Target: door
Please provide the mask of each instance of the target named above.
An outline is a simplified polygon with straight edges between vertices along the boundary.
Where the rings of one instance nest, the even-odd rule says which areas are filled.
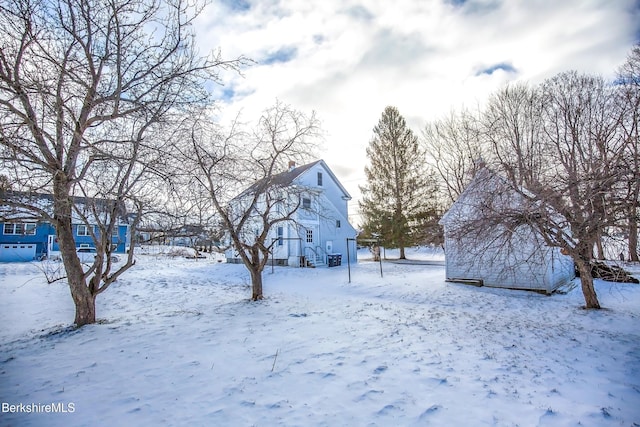
[[[322,262],[323,258],[322,252],[320,247],[318,243],[319,239],[318,232],[318,225],[309,225],[304,227],[304,233],[303,238],[305,250],[305,256],[314,263],[318,263]]]

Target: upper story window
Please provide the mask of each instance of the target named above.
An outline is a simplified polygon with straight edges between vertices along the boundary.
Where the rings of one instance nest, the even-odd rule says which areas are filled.
[[[340,220],[336,220],[336,228],[341,228],[341,222]]]
[[[89,231],[87,226],[83,224],[81,224],[77,226],[77,236],[90,236]]]
[[[322,186],[323,184],[323,176],[322,172],[318,172],[317,175],[317,184],[318,186]]]
[[[305,209],[311,209],[311,199],[309,198],[303,198],[302,201],[302,207]]]
[[[284,230],[282,226],[278,226],[277,229],[277,235],[278,241],[277,245],[280,246],[284,245],[283,244],[283,237],[284,233],[283,232]]]
[[[6,235],[36,235],[36,223],[5,223],[4,226],[3,233]]]

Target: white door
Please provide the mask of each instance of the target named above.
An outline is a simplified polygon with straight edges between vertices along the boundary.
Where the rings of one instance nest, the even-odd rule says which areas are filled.
[[[304,236],[303,234],[304,245],[306,249],[305,254],[306,258],[316,263],[322,262],[323,256],[322,251],[318,243],[319,239],[318,232],[318,225],[310,225],[304,227]]]

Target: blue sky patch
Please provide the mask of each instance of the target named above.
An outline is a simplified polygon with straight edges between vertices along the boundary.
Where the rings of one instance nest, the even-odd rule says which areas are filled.
[[[297,48],[293,46],[283,47],[272,53],[270,53],[258,63],[266,65],[271,65],[277,63],[283,63],[291,61],[297,54]]]
[[[516,68],[511,64],[507,62],[504,62],[496,64],[483,68],[479,69],[475,74],[475,76],[486,75],[491,75],[495,72],[501,70],[507,73],[513,73],[517,72]]]
[[[237,11],[242,12],[249,10],[251,7],[251,5],[248,0],[219,0],[221,4],[222,4],[233,11]]]
[[[495,11],[501,7],[501,0],[444,0],[444,3],[452,6],[464,14],[486,14]]]
[[[222,94],[222,99],[226,101],[230,101],[235,95],[235,92],[233,88],[231,87],[224,87]]]
[[[365,7],[360,5],[356,5],[346,10],[346,14],[354,19],[363,21],[367,22],[372,20],[376,17]]]

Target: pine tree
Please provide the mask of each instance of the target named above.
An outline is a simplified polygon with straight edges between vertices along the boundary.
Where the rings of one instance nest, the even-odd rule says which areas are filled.
[[[370,164],[365,169],[367,184],[360,187],[363,196],[360,204],[360,212],[364,222],[363,226],[365,234],[379,236],[385,246],[400,248],[400,259],[405,259],[405,247],[416,244],[423,235],[424,222],[434,215],[434,206],[432,202],[436,190],[433,179],[425,170],[424,155],[419,146],[418,139],[407,126],[405,120],[395,107],[389,106],[384,111],[377,125],[373,129],[374,134],[366,151]]]

